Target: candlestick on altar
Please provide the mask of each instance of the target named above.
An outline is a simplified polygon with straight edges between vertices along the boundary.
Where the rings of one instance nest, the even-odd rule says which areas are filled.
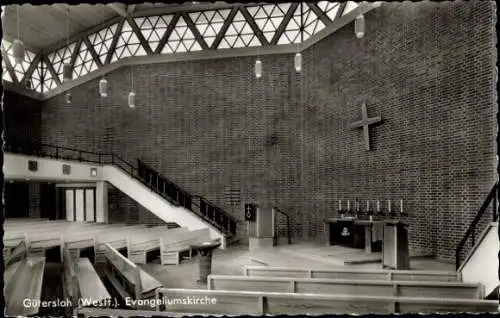
[[[377,211],[380,212],[380,202],[381,201],[377,200]]]
[[[341,200],[339,200],[339,211],[343,209],[342,208]]]
[[[369,211],[369,200],[367,200],[367,211]]]
[[[400,204],[401,209],[400,210],[401,214],[403,214],[403,199],[401,199]]]
[[[391,212],[391,200],[388,200],[388,210],[390,214]]]
[[[350,200],[348,200],[348,204],[347,207],[349,211],[350,209]]]

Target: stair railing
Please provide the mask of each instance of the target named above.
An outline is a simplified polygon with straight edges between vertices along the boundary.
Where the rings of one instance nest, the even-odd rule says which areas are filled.
[[[138,167],[139,175],[142,179],[153,187],[158,188],[161,192],[166,194],[171,200],[192,211],[209,223],[227,234],[236,235],[236,228],[237,220],[222,209],[202,196],[189,194],[189,192],[176,185],[174,182],[163,176],[153,168],[144,162],[138,159]]]
[[[495,183],[487,197],[476,215],[472,221],[464,236],[456,248],[455,259],[456,270],[460,269],[461,261],[461,254],[470,238],[471,248],[475,245],[476,241],[477,227],[482,218],[491,202],[492,212],[492,221],[494,222],[498,219],[497,208],[498,184],[499,183]]]
[[[290,216],[286,213],[281,210],[277,207],[274,207],[275,211],[280,214],[286,217],[286,232],[288,244],[291,244],[291,239],[290,220]],[[279,236],[279,232],[277,229],[277,234],[276,238],[277,240]],[[279,226],[279,224],[275,224],[275,226]]]
[[[5,152],[45,157],[56,159],[103,164],[111,164],[119,168],[127,174],[174,205],[182,206],[194,213],[215,227],[220,231],[226,234],[235,235],[236,231],[237,220],[222,209],[203,197],[198,195],[193,195],[159,173],[141,160],[137,160],[137,167],[117,155],[113,153],[93,152],[72,148],[37,142],[25,142],[21,143],[7,143],[4,148]]]

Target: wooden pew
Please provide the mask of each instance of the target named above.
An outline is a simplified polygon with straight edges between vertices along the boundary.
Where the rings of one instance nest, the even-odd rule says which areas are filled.
[[[6,226],[19,224],[34,223],[40,223],[47,222],[51,221],[47,218],[36,218],[27,217],[23,218],[10,218],[4,219],[4,227]]]
[[[20,228],[14,231],[6,231],[4,235],[4,246],[9,247],[13,245],[17,245],[19,241],[25,238],[29,234],[30,237],[37,237],[37,235],[45,236],[48,233],[60,233],[77,232],[82,230],[83,226],[78,224],[65,224],[61,225],[43,226],[38,226],[32,229],[26,228]],[[88,227],[90,228],[90,225],[86,225],[85,228]]]
[[[174,237],[160,237],[161,257],[161,264],[173,264],[178,265],[180,262],[182,254],[188,252],[188,258],[192,257],[193,252],[191,249],[191,245],[199,244],[211,240],[210,233],[208,228],[200,229],[178,234]]]
[[[81,249],[93,247],[95,246],[95,237],[101,233],[105,233],[110,231],[119,232],[127,230],[127,226],[120,224],[111,224],[107,225],[103,225],[95,226],[90,228],[82,229],[72,233],[66,233],[63,237],[64,242],[66,247],[70,249]],[[135,228],[142,228],[142,226],[134,227]]]
[[[79,258],[76,264],[76,273],[79,289],[79,293],[81,298],[79,304],[83,307],[103,307],[111,305],[111,297],[109,293],[88,258]]]
[[[312,315],[331,314],[380,314],[403,313],[466,312],[497,312],[498,301],[434,298],[391,297],[377,296],[346,295],[305,294],[299,293],[288,293],[210,290],[196,289],[175,289],[159,288],[157,292],[157,299],[165,298],[170,299],[180,299],[181,301],[170,302],[166,307],[158,306],[158,310],[165,309],[170,312],[195,312],[207,314],[236,314],[247,315],[308,314]],[[181,300],[189,298],[191,302]]]
[[[63,284],[63,298],[71,300],[72,308],[67,308],[66,314],[70,314],[71,309],[78,306],[78,300],[80,299],[80,295],[77,276],[76,275],[75,266],[76,268],[76,260],[78,259],[78,255],[65,248],[63,250],[63,261],[64,269],[62,278]]]
[[[94,245],[95,261],[96,263],[100,263],[105,261],[104,256],[104,250],[105,252],[104,244],[108,244],[118,250],[127,248],[127,238],[129,234],[134,231],[138,231],[146,229],[145,225],[137,225],[133,226],[128,226],[119,230],[115,231],[111,231],[99,233],[94,236],[95,247]]]
[[[208,289],[215,290],[258,291],[275,292],[321,294],[346,295],[388,296],[403,297],[418,297],[422,296],[429,297],[476,299],[484,299],[484,287],[480,284],[475,284],[456,282],[426,282],[404,281],[373,281],[342,279],[305,278],[269,277],[247,276],[214,275],[208,275]]]
[[[42,289],[43,277],[45,266],[45,257],[35,256],[29,256],[26,244],[21,243],[14,250],[10,258],[5,263],[4,279],[5,313],[10,316],[29,316],[36,315],[39,310],[39,306]],[[28,299],[31,304],[25,305],[24,300]]]
[[[159,231],[154,231],[138,235],[128,237],[127,246],[128,258],[133,262],[137,264],[145,264],[147,261],[147,253],[160,249],[160,239],[163,238],[175,237],[175,236],[188,231],[187,228],[176,228]]]
[[[28,247],[28,254],[37,253],[35,254],[44,253],[48,249],[56,247],[60,248],[63,244],[64,240],[63,239],[63,235],[59,232],[50,232],[42,234],[38,233],[36,235],[28,234],[26,238],[26,243]],[[62,257],[61,260],[62,262]]]
[[[197,314],[193,313],[189,313],[161,312],[153,310],[144,310],[116,309],[94,308],[90,308],[78,308],[74,310],[73,315],[75,317],[87,318],[100,317],[121,317],[125,318],[140,317],[173,317],[180,318],[186,316],[193,316]]]
[[[109,244],[104,244],[105,270],[106,275],[114,287],[123,299],[128,299],[137,300],[151,298],[156,294],[156,289],[163,287],[156,279],[152,277],[128,259],[121,254]]]
[[[250,266],[244,266],[244,276],[261,276],[284,277],[324,278],[337,279],[381,280],[412,281],[461,282],[461,274],[456,272],[416,270],[397,270],[375,269],[354,269],[344,268],[322,269],[313,269],[286,267]]]
[[[14,248],[8,256],[4,257],[4,268],[6,268],[10,265],[16,262],[18,262],[26,258],[27,256],[28,251],[27,246],[25,241],[23,240]]]

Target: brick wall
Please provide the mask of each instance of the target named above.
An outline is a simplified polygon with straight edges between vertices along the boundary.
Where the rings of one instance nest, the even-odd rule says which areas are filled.
[[[126,67],[108,74],[109,98],[102,100],[98,97],[98,78],[72,90],[73,105],[65,104],[63,94],[43,103],[42,122],[42,139],[46,142],[98,151],[112,151],[131,161],[140,158],[191,192],[202,194],[242,220],[244,202],[257,202],[264,206],[276,205],[291,214],[295,237],[320,238],[323,218],[336,215],[338,199],[404,200],[409,215],[411,247],[450,259],[457,243],[495,180],[495,93],[493,68],[496,59],[493,41],[494,11],[490,2],[388,3],[366,15],[367,36],[361,40],[354,39],[352,23],[304,52],[304,73],[296,74],[293,68],[293,55],[262,56],[264,76],[257,80],[253,74],[254,58],[246,57],[135,66],[136,109],[127,108],[127,96],[130,86],[130,68]],[[382,115],[384,123],[370,129],[372,151],[366,152],[363,147],[361,130],[350,130],[349,125],[361,117],[361,102],[366,102],[369,116]],[[226,194],[233,189],[241,189],[240,206],[229,201]],[[148,219],[141,208],[132,213],[121,213],[135,220]],[[110,199],[119,211],[123,196],[110,194]],[[240,220],[239,235],[246,236],[244,222]]]
[[[410,226],[410,240],[413,248],[435,253],[444,258],[453,258],[455,248],[495,181],[496,127],[495,115],[497,111],[494,72],[496,60],[493,38],[494,13],[491,2],[390,3],[366,14],[366,35],[361,41],[354,37],[352,24],[310,48],[304,55],[304,116],[303,144],[304,159],[302,187],[305,197],[320,196],[312,214],[304,215],[316,225],[336,208],[338,198],[353,200],[356,195],[363,199],[404,200]],[[350,130],[350,123],[361,119],[361,105],[365,101],[369,117],[382,116],[384,122],[370,128],[371,152],[364,151],[362,129]]]
[[[5,129],[4,132],[4,139],[6,143],[35,142],[35,143],[40,141],[41,131],[41,102],[9,91],[3,91],[3,105]]]

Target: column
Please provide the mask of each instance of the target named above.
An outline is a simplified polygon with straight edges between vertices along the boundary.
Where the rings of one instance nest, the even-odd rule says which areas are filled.
[[[98,223],[108,223],[108,186],[106,182],[104,181],[100,181],[96,183],[96,220],[94,220]]]

